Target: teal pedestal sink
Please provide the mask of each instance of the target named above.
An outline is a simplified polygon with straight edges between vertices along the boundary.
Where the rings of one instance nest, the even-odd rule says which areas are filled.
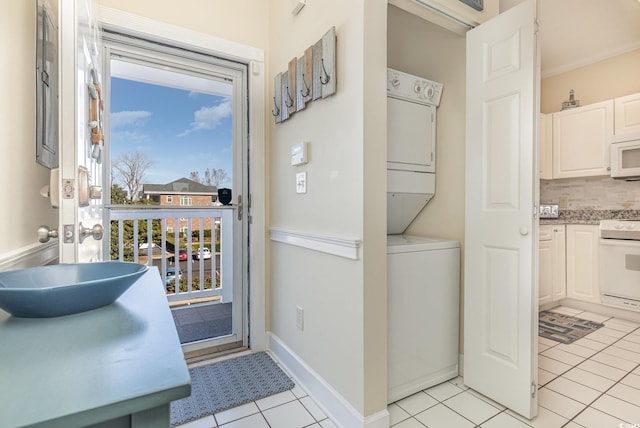
[[[95,263],[62,264],[0,272],[0,307],[16,317],[37,318],[55,317],[87,311],[111,304],[119,297],[141,276],[147,271],[148,266],[132,263],[114,261]]]

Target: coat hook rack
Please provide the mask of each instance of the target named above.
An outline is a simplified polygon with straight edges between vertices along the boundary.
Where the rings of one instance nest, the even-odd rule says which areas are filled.
[[[285,71],[278,73],[274,76],[274,108],[270,111],[274,117],[275,123],[281,123],[287,120],[295,113],[305,109],[305,105],[313,101],[333,95],[337,88],[336,80],[337,75],[336,64],[336,38],[335,27],[331,27],[317,42],[307,48],[302,56],[290,60]]]

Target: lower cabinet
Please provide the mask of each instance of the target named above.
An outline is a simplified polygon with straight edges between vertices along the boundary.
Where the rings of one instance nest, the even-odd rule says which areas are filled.
[[[541,305],[559,300],[566,297],[566,274],[565,225],[541,225],[539,235],[539,305]]]
[[[598,281],[599,275],[598,261],[599,229],[599,225],[566,225],[566,277],[567,297],[594,303],[600,303],[600,294]]]

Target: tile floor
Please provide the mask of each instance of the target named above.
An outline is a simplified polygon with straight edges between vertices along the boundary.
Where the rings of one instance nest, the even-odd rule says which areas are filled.
[[[390,414],[391,426],[395,428],[464,428],[468,427],[495,428],[581,428],[640,428],[640,324],[565,307],[557,307],[554,311],[602,323],[606,326],[568,345],[539,337],[539,415],[531,421],[521,417],[465,386],[461,377],[425,390],[392,404],[388,407]]]
[[[539,338],[539,415],[532,421],[520,417],[502,406],[466,387],[460,377],[417,393],[388,406],[391,426],[395,428],[561,428],[640,428],[640,324],[565,307],[557,307],[553,311],[605,323],[604,327],[569,345],[562,344],[545,338]],[[235,408],[180,426],[180,428],[301,428],[305,427],[330,428],[336,427],[303,390],[297,385],[293,390]]]

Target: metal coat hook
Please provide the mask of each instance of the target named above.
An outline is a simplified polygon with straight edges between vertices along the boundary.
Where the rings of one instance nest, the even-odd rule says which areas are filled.
[[[290,108],[293,107],[294,103],[294,101],[289,92],[289,88],[287,85],[286,90],[287,98],[288,98],[285,102],[286,107]]]
[[[322,57],[321,61],[322,69],[322,73],[319,77],[320,81],[322,85],[327,85],[325,84],[329,83],[331,77],[327,72],[324,64],[324,60]],[[323,75],[327,76],[326,77],[326,79],[323,79]]]
[[[302,75],[302,80],[304,84],[305,88],[304,90],[302,89],[300,89],[300,94],[301,92],[302,97],[306,97],[310,95],[311,91],[310,87],[308,86],[306,82],[304,72]]]
[[[275,110],[272,110],[272,114],[275,118],[276,117],[280,115],[280,109],[277,104],[276,101],[276,97],[274,96],[273,98]]]

